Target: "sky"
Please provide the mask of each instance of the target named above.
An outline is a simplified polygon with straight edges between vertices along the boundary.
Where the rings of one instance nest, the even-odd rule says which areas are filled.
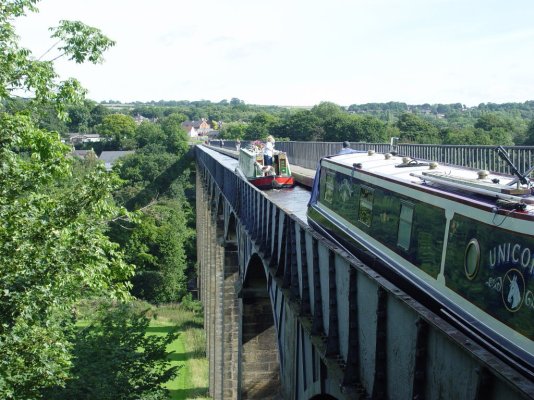
[[[312,106],[326,100],[342,105],[395,101],[411,104],[460,103],[470,106],[486,103],[522,102],[534,99],[534,1],[524,0],[257,0],[42,0],[37,4],[39,11],[17,20],[16,25],[23,46],[29,48],[37,59],[55,42],[49,38],[49,27],[58,25],[60,20],[78,20],[98,28],[117,44],[106,52],[104,64],[78,65],[59,58],[55,68],[62,78],[76,77],[89,92],[87,97],[95,101],[208,100],[216,102],[238,98],[249,104],[292,106]]]

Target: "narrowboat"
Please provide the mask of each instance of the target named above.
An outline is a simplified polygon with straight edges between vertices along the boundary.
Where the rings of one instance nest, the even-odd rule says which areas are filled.
[[[294,186],[294,178],[292,177],[289,162],[286,154],[282,152],[275,153],[273,157],[273,166],[264,166],[263,154],[260,149],[250,148],[239,148],[239,165],[236,170],[243,178],[247,180],[252,184],[260,189],[270,189],[289,188]]]
[[[534,191],[529,175],[532,170],[523,175],[513,165],[504,149],[498,147],[497,152],[510,166],[514,176],[493,173],[386,154],[379,154],[372,151],[324,157],[319,164],[307,213],[309,224],[396,284],[401,289],[446,319],[527,376],[534,377]]]

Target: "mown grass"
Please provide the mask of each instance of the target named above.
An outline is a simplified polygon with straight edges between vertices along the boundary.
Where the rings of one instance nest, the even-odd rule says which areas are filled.
[[[178,304],[170,304],[151,309],[153,319],[149,328],[149,334],[159,334],[163,335],[174,327],[178,327],[179,337],[168,347],[168,352],[175,352],[169,355],[172,364],[180,367],[177,377],[166,385],[170,393],[170,398],[174,400],[201,399],[208,399],[208,363],[205,352],[205,338],[202,315],[198,312],[193,311]]]
[[[172,366],[179,366],[179,371],[177,377],[166,384],[171,400],[186,400],[191,399],[204,400],[208,399],[208,363],[205,352],[205,335],[203,327],[203,316],[198,307],[189,307],[178,304],[170,304],[155,306],[145,302],[137,301],[132,304],[139,311],[147,311],[147,316],[152,319],[147,331],[148,335],[164,335],[176,328],[179,333],[178,338],[167,347]],[[97,309],[99,300],[89,301],[79,305],[79,309],[81,317],[90,315],[92,310]],[[87,324],[86,320],[82,319],[78,322],[77,326],[83,326]]]

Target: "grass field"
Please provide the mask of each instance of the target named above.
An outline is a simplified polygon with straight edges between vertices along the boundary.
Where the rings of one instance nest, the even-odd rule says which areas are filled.
[[[191,311],[179,305],[167,305],[154,308],[149,312],[154,317],[148,330],[148,334],[163,335],[172,330],[174,326],[178,327],[179,337],[168,347],[168,352],[175,352],[169,356],[173,365],[179,366],[179,372],[177,377],[166,385],[170,392],[170,398],[174,400],[201,399],[208,399],[208,362],[205,356],[205,338],[201,313]]]
[[[146,315],[152,319],[147,331],[148,335],[165,335],[176,327],[179,333],[178,338],[166,349],[170,352],[171,365],[180,367],[177,377],[166,384],[170,394],[170,399],[177,400],[198,399],[208,399],[208,363],[205,352],[205,335],[203,327],[203,317],[200,310],[192,311],[193,307],[185,307],[179,304],[170,304],[159,306],[154,306],[144,302],[137,301],[132,304],[136,310],[148,310]],[[80,327],[87,326],[90,318],[82,318],[92,314],[100,302],[96,300],[80,304],[79,309],[82,319],[76,324]]]

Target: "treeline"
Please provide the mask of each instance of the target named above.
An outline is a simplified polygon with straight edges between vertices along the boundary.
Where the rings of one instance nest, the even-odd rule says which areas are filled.
[[[518,104],[516,109],[508,106],[501,108],[482,105],[475,109],[467,109],[461,105],[440,108],[442,112],[448,110],[448,114],[435,113],[431,110],[439,108],[410,106],[403,103],[389,103],[382,105],[367,105],[359,107],[352,106],[347,110],[333,103],[324,102],[307,110],[292,110],[288,113],[276,115],[263,112],[258,113],[248,121],[231,122],[222,126],[222,137],[230,139],[246,139],[251,140],[265,136],[267,132],[277,137],[300,141],[342,141],[346,140],[354,142],[388,142],[391,137],[398,137],[402,143],[473,145],[534,145],[534,102]]]
[[[221,138],[253,140],[272,134],[280,139],[303,141],[343,141],[386,142],[392,137],[399,137],[401,142],[468,145],[534,145],[534,101],[501,104],[483,103],[475,107],[467,107],[460,103],[411,105],[400,102],[353,104],[346,108],[329,102],[323,102],[309,109],[252,105],[236,98],[215,103],[206,100],[198,101],[163,101],[143,103],[137,102],[126,104],[104,102],[99,104],[88,99],[81,104],[69,106],[66,110],[68,118],[61,121],[52,110],[43,109],[35,117],[40,128],[55,131],[65,136],[69,133],[98,133],[109,138],[107,142],[92,145],[98,153],[102,150],[133,149],[136,142],[133,138],[136,128],[134,117],[142,117],[151,122],[159,122],[172,116],[175,120],[196,121],[206,119],[214,130],[219,130]],[[3,102],[3,108],[8,112],[22,111],[27,108],[28,100],[13,98]]]

